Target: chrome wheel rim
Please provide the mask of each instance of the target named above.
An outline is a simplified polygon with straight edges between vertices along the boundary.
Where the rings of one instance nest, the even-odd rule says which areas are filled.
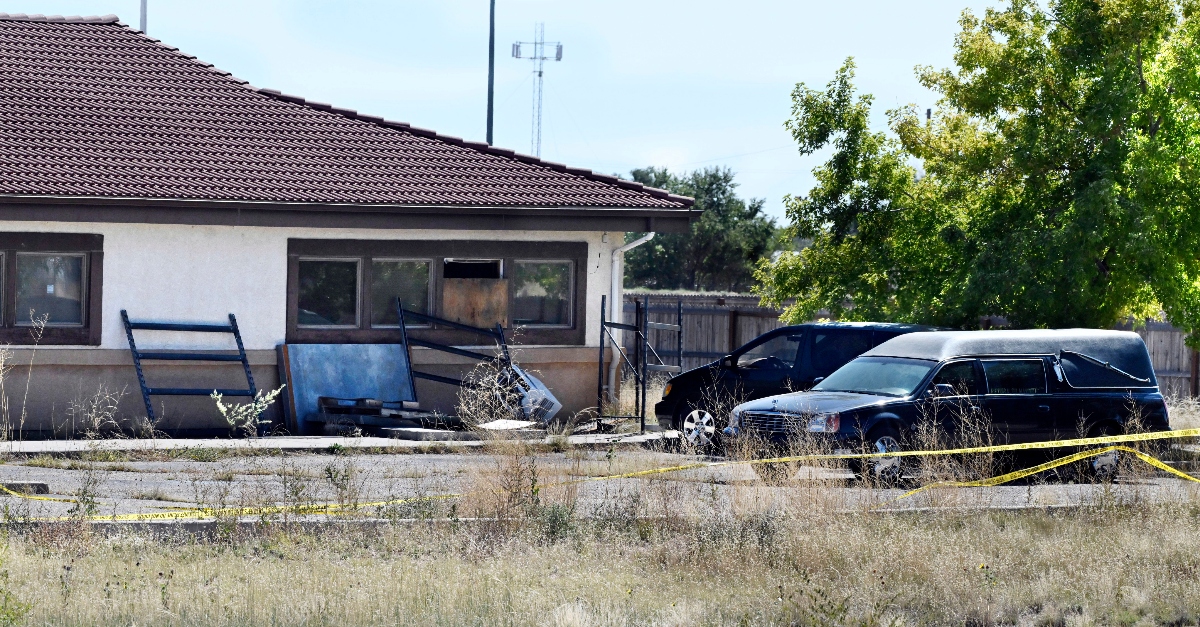
[[[903,473],[902,457],[885,457],[883,458],[873,458],[871,464],[872,470],[875,477],[884,480],[892,481],[900,479]],[[899,442],[892,435],[886,435],[876,439],[873,444],[874,452],[881,453],[897,452],[902,450]]]
[[[715,420],[709,411],[696,409],[687,414],[683,420],[682,431],[685,438],[689,444],[701,446],[710,444],[713,440],[716,430]]]

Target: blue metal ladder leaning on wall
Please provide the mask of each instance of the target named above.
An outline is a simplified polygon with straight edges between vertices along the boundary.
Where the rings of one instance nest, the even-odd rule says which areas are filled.
[[[126,310],[121,310],[121,316],[123,321],[148,417],[151,424],[157,422],[150,396],[209,396],[215,391],[224,396],[247,397],[253,398],[257,396],[256,387],[234,314],[229,313],[229,324],[197,323],[177,323],[130,321]],[[241,362],[248,382],[248,389],[190,388],[148,388],[143,371],[142,360],[161,361],[192,361]],[[238,353],[208,353],[177,351],[166,352],[158,351],[140,351],[136,348],[133,330],[151,330],[181,332],[228,333],[234,335]]]

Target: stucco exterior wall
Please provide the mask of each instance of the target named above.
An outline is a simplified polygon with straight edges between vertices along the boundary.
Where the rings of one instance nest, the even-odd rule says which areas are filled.
[[[612,244],[623,234],[604,234],[599,232],[331,229],[132,224],[45,222],[4,222],[3,231],[94,233],[104,235],[104,267],[102,348],[128,348],[119,312],[126,308],[132,318],[174,321],[223,321],[229,312],[236,314],[247,350],[271,349],[284,341],[286,318],[287,239],[424,239],[428,240],[471,239],[518,241],[571,241],[588,243],[587,287],[580,295],[586,299],[586,345],[599,345],[598,323],[600,296],[608,292]],[[139,331],[139,340],[160,348],[230,349],[232,344],[201,335],[160,334]]]
[[[622,234],[601,232],[338,229],[48,222],[4,222],[2,231],[94,233],[104,237],[101,347],[42,346],[34,353],[18,348],[9,387],[10,405],[19,415],[12,384],[32,376],[26,429],[62,431],[71,421],[69,407],[91,396],[100,386],[127,391],[119,412],[128,419],[144,415],[119,311],[126,308],[133,319],[164,321],[224,321],[229,312],[235,313],[260,389],[278,386],[273,349],[286,338],[287,239],[466,239],[528,241],[533,248],[540,241],[586,242],[588,246],[587,280],[576,296],[585,299],[585,346],[598,347],[600,299],[610,288],[611,250],[621,243]],[[522,347],[522,364],[539,373],[571,413],[594,404],[595,352],[584,347]],[[208,399],[155,399],[167,403],[165,429],[204,429],[221,426]],[[232,337],[203,334],[178,334],[138,331],[138,348],[189,349],[234,349]],[[152,384],[191,386],[201,380],[210,381],[216,365],[161,364],[155,362]],[[421,382],[418,391],[425,407],[445,411],[453,409],[453,387]],[[446,375],[461,374],[468,366],[421,351],[413,360]],[[236,367],[218,378],[241,373]],[[30,357],[34,364],[31,376],[27,369]]]

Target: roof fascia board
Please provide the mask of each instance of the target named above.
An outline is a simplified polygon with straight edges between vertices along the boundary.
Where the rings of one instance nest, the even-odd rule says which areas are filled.
[[[388,206],[323,205],[203,201],[152,201],[145,199],[34,197],[0,196],[0,221],[28,221],[213,225],[270,227],[363,228],[378,229],[519,230],[640,232],[687,232],[697,212],[692,210],[650,210],[571,208],[547,208]]]
[[[242,209],[251,208],[261,211],[289,211],[374,213],[433,214],[440,215],[450,211],[465,215],[497,214],[538,216],[553,215],[565,212],[577,215],[647,218],[699,217],[700,211],[692,208],[666,208],[571,206],[553,206],[549,207],[529,206],[467,205],[354,204],[350,203],[323,203],[196,199],[185,199],[128,197],[67,196],[0,194],[0,205],[29,203],[34,204],[56,204],[100,207],[127,206],[202,209]]]

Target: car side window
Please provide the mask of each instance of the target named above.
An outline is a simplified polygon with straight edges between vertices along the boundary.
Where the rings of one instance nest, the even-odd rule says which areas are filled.
[[[1042,359],[1011,359],[1007,360],[982,360],[989,394],[1043,394],[1047,392],[1047,384],[1044,363]]]
[[[785,369],[789,370],[794,367],[803,335],[798,333],[792,333],[775,336],[753,346],[738,356],[737,364],[740,368],[763,369]]]
[[[973,361],[959,361],[944,365],[932,381],[931,385],[947,384],[955,390],[956,395],[979,395],[982,386]]]
[[[811,366],[816,376],[827,376],[856,357],[872,348],[871,332],[837,331],[814,333],[811,351]]]

